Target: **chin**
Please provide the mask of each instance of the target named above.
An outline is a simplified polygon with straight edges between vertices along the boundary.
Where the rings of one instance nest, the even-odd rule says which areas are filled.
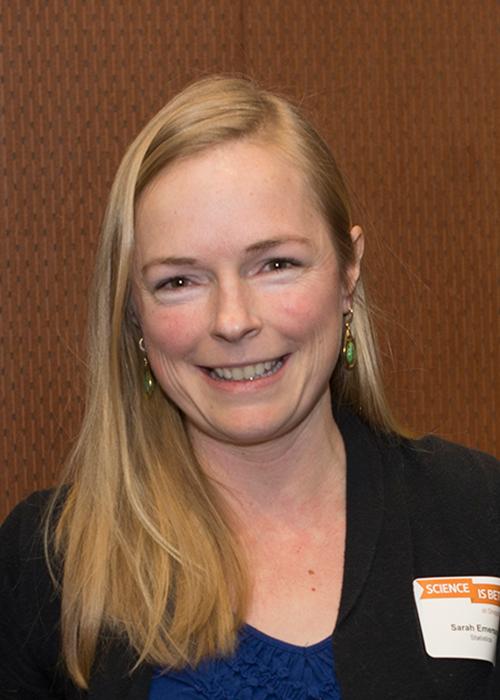
[[[204,431],[213,438],[222,442],[230,443],[235,445],[248,446],[255,445],[268,442],[285,434],[290,430],[290,421],[285,419],[280,420],[270,417],[266,418],[260,414],[257,419],[248,417],[244,420],[227,422],[228,421],[215,422],[209,425],[209,429]]]

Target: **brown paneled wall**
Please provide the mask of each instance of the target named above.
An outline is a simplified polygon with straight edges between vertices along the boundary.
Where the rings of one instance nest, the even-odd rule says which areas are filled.
[[[0,329],[1,448],[0,518],[27,492],[53,484],[79,427],[84,389],[84,331],[87,291],[99,226],[110,184],[125,147],[144,122],[187,81],[211,72],[242,72],[300,101],[327,137],[356,195],[357,217],[367,233],[366,265],[372,292],[378,306],[389,389],[398,413],[406,425],[495,452],[499,441],[497,368],[498,360],[498,270],[500,203],[498,188],[498,141],[493,123],[498,106],[499,6],[496,0],[380,0],[324,1],[280,0],[86,0],[3,0],[0,15],[1,196],[2,206]]]

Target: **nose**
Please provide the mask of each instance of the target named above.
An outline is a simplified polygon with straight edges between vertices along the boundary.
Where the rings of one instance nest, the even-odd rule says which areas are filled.
[[[245,287],[244,281],[239,280],[225,285],[220,284],[214,294],[215,295],[212,334],[216,338],[235,343],[247,337],[251,337],[258,334],[261,328],[261,321],[257,312],[250,290]]]

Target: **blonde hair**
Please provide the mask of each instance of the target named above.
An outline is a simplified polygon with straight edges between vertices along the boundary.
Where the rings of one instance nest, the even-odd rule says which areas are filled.
[[[342,271],[355,255],[349,233],[352,225],[348,194],[343,179],[326,144],[292,104],[244,79],[216,77],[199,80],[176,96],[148,123],[129,148],[116,174],[104,220],[91,299],[89,330],[89,375],[86,411],[80,435],[69,461],[64,483],[53,498],[51,516],[57,503],[62,503],[59,518],[48,518],[46,543],[49,562],[62,561],[62,651],[68,672],[78,686],[87,687],[100,636],[123,635],[135,652],[138,664],[144,661],[173,668],[196,663],[205,656],[230,653],[234,647],[236,631],[244,617],[248,591],[245,563],[231,526],[231,516],[195,457],[178,408],[158,389],[151,398],[144,395],[142,383],[142,359],[138,350],[139,330],[130,310],[130,279],[134,240],[134,208],[139,194],[168,164],[229,140],[250,139],[276,147],[303,171],[316,203],[330,227]],[[335,400],[354,409],[374,428],[387,432],[395,429],[382,389],[373,332],[361,282],[357,285],[352,302],[355,310],[352,328],[358,347],[358,363],[349,373],[338,363],[331,379]]]

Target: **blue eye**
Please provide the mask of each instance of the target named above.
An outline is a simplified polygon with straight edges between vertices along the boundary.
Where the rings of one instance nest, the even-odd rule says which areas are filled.
[[[155,290],[167,289],[173,291],[183,289],[189,286],[190,280],[186,277],[180,276],[176,276],[167,279],[160,282],[155,286]]]
[[[300,263],[296,260],[291,258],[273,258],[265,263],[265,269],[271,272],[277,272],[289,269],[295,267],[299,266]]]

